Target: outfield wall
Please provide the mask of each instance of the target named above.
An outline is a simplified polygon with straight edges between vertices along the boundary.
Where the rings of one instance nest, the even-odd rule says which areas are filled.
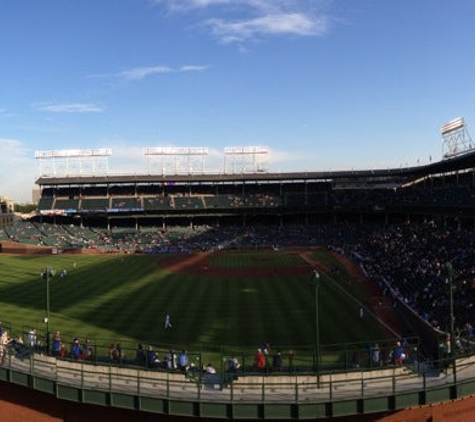
[[[0,244],[1,247],[0,252],[10,254],[26,254],[30,255],[43,254],[52,254],[52,248],[43,246],[29,245],[16,242],[6,241],[2,241]]]
[[[241,376],[232,381],[207,380],[206,376],[192,377],[187,374],[114,367],[104,364],[94,364],[72,361],[62,361],[39,354],[32,354],[28,357],[8,356],[0,367],[0,383],[8,383],[26,388],[35,393],[40,392],[61,401],[71,402],[71,406],[99,406],[103,408],[120,409],[131,415],[131,420],[139,415],[139,420],[148,420],[148,415],[155,415],[157,420],[166,420],[170,417],[211,419],[218,420],[232,419],[255,420],[314,420],[358,415],[359,421],[362,416],[394,412],[412,407],[450,401],[475,394],[475,355],[458,359],[453,366],[442,372],[434,372],[435,363],[417,372],[413,368],[400,366],[369,371],[359,371],[339,374],[259,375]]]
[[[47,246],[33,245],[10,241],[2,241],[0,244],[0,253],[12,254],[27,255],[37,255],[66,254],[86,254],[88,253],[97,254],[97,251],[94,251],[86,249],[60,248]]]

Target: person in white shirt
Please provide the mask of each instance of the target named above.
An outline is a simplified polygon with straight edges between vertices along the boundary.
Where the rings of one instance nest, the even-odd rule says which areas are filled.
[[[170,315],[167,313],[165,316],[165,324],[164,322],[165,329],[172,328],[171,320],[170,319]]]
[[[216,374],[216,370],[212,365],[210,362],[206,367],[206,373],[212,374]]]
[[[35,349],[37,345],[37,338],[36,331],[37,330],[33,329],[29,332],[28,336],[28,340],[29,344],[32,349]]]

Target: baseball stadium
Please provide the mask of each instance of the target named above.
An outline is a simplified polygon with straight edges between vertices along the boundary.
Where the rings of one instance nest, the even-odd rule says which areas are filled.
[[[423,165],[384,169],[276,173],[268,171],[266,147],[227,147],[222,173],[204,172],[207,148],[145,148],[149,171],[135,174],[109,174],[108,167],[109,150],[38,151],[40,196],[36,212],[20,221],[8,221],[0,231],[1,420],[59,421],[94,420],[306,420],[419,421],[468,420],[475,411],[475,316],[475,149],[462,117],[441,127],[442,158]]]

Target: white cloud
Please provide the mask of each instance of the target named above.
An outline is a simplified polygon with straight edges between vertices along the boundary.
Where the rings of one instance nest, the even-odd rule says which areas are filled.
[[[180,73],[181,72],[199,71],[203,71],[207,69],[208,69],[209,66],[190,65],[186,65],[179,68]]]
[[[173,71],[173,69],[167,66],[157,66],[153,67],[139,67],[129,70],[121,72],[119,75],[126,79],[142,79],[149,76],[161,74],[169,73]]]
[[[151,76],[170,73],[191,72],[202,71],[206,70],[209,66],[199,65],[185,65],[178,68],[174,68],[167,66],[140,67],[135,68],[121,72],[119,76],[125,79],[134,80],[139,80]]]
[[[193,9],[204,8],[212,6],[221,5],[232,4],[234,2],[232,0],[152,0],[149,2],[153,5],[166,5],[169,10],[176,12],[183,12],[188,11]],[[234,0],[235,4],[237,2]]]
[[[35,108],[41,111],[56,113],[96,113],[104,111],[101,106],[91,103],[60,103],[43,102],[32,104]]]
[[[4,139],[0,138],[0,184],[1,188],[0,195],[5,196],[17,202],[23,203],[31,201],[32,195],[32,189],[34,185],[35,177],[35,164],[33,156],[20,140],[12,139]]]
[[[15,113],[10,112],[5,108],[0,108],[0,117],[5,118],[14,117],[15,115]]]
[[[109,163],[109,171],[113,173],[120,173],[129,172],[133,174],[140,173],[145,173],[144,169],[146,164],[146,157],[144,156],[143,147],[140,146],[128,145],[117,140],[108,146],[112,151]]]
[[[13,158],[23,157],[28,149],[23,146],[22,142],[18,140],[12,139],[8,139],[0,138],[0,152],[1,150],[0,158],[0,162],[5,162],[10,160]]]
[[[213,16],[200,23],[205,27],[209,29],[212,35],[220,41],[225,43],[249,41],[271,35],[322,36],[328,32],[330,21],[328,16],[324,11],[332,0],[243,0],[239,1],[221,0],[155,0],[151,3],[157,6],[162,5],[166,7],[172,12],[186,13],[198,9],[208,9]]]
[[[267,15],[252,19],[234,22],[231,22],[220,19],[210,19],[205,24],[210,27],[212,33],[223,42],[228,43],[245,41],[260,36],[268,34],[273,35],[283,34],[305,36],[316,35],[323,35],[327,30],[327,24],[325,20],[321,19],[320,20],[310,19],[307,15],[296,13],[290,14],[277,14]]]
[[[294,168],[296,161],[300,162],[302,160],[308,158],[307,154],[296,151],[290,151],[278,150],[270,147],[269,151],[269,155],[268,162],[274,169],[270,171],[278,171],[275,167],[279,167],[286,166],[291,166],[288,168]]]

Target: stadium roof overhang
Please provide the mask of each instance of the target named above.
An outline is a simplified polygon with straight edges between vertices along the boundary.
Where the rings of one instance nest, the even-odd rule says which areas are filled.
[[[41,186],[82,185],[138,184],[181,183],[212,183],[281,182],[298,180],[308,181],[369,180],[378,179],[403,183],[415,179],[428,176],[471,169],[475,169],[475,150],[469,153],[422,166],[386,169],[350,170],[339,171],[305,172],[266,173],[216,174],[191,174],[163,175],[141,174],[112,174],[100,176],[88,175],[60,176],[43,176],[37,179],[36,183]]]

